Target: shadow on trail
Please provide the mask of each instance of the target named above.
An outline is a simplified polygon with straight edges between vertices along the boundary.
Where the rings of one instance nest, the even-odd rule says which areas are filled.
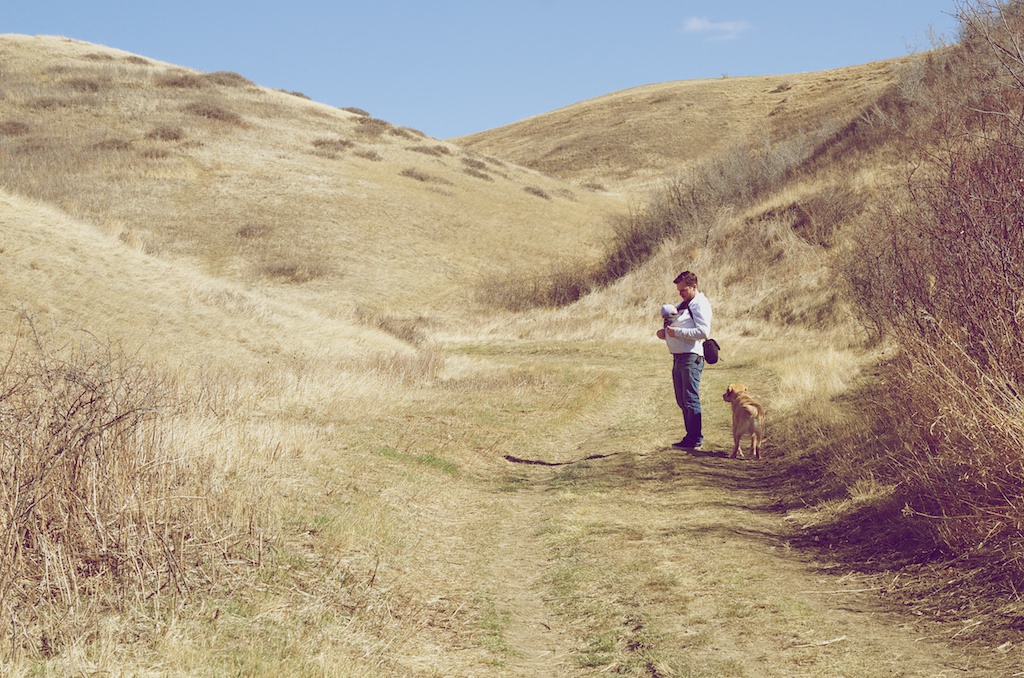
[[[560,462],[551,462],[543,460],[539,460],[520,458],[507,454],[503,458],[510,462],[521,464],[546,466],[551,467],[564,466],[583,462],[611,457],[621,453],[617,452],[606,454],[595,454],[580,459]]]

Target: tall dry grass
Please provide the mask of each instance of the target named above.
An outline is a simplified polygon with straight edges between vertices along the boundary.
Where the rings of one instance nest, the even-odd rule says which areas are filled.
[[[1024,178],[1019,160],[1024,137],[1018,118],[1024,104],[1024,59],[1016,48],[1024,34],[1021,3],[972,2],[961,8],[962,41],[943,66],[942,77],[930,77],[917,93],[932,125],[914,131],[915,146],[921,150],[907,184],[905,203],[889,212],[885,231],[863,241],[852,277],[866,289],[866,309],[899,344],[901,355],[887,366],[886,407],[874,407],[871,413],[893,431],[888,474],[899,487],[906,514],[925,526],[942,549],[963,556],[992,558],[1015,572],[1024,571],[1019,548],[1023,542],[1019,526],[1024,518],[1024,465],[1020,453],[1024,446],[1021,391],[1024,380],[1024,345],[1022,341],[1024,270],[1020,185]]]
[[[232,566],[256,558],[253,536],[231,525],[222,514],[210,460],[176,450],[172,422],[183,404],[175,383],[109,344],[90,339],[74,345],[56,345],[25,319],[21,333],[6,342],[0,380],[0,612],[4,630],[0,652],[7,660],[26,652],[48,656],[60,652],[63,644],[79,635],[97,611],[168,607],[221,579]]]
[[[1022,246],[1019,156],[1024,140],[1019,122],[1024,103],[1021,56],[1016,47],[1024,36],[1021,3],[970,2],[960,6],[961,42],[934,52],[903,72],[904,80],[866,117],[865,135],[879,127],[900,140],[902,182],[881,194],[836,250],[834,281],[878,354],[876,365],[866,365],[829,409],[815,408],[816,417],[786,417],[773,428],[777,440],[790,443],[801,452],[781,461],[788,477],[784,485],[791,508],[816,507],[793,514],[805,522],[809,543],[827,543],[867,569],[910,567],[898,594],[922,613],[984,619],[987,630],[1019,624],[1018,587],[1024,568],[1020,555],[1024,517],[1024,437],[1022,389],[1024,358],[1021,347]]]

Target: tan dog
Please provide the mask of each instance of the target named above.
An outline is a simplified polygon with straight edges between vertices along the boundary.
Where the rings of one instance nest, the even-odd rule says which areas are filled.
[[[724,401],[731,403],[732,409],[732,427],[734,442],[734,447],[731,457],[744,456],[740,449],[741,438],[745,435],[751,435],[751,450],[755,459],[760,459],[760,447],[763,436],[765,419],[764,408],[750,397],[745,386],[741,384],[731,384],[723,396]]]

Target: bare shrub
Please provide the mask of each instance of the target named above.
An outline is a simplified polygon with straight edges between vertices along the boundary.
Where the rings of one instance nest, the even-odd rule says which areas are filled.
[[[382,156],[376,151],[371,149],[369,150],[363,150],[355,152],[355,155],[364,159],[371,161],[378,162],[383,160],[383,156]]]
[[[313,139],[312,144],[316,149],[327,152],[342,152],[354,146],[354,142],[350,140],[338,138],[321,138]]]
[[[93,144],[93,149],[104,151],[121,151],[130,150],[132,147],[132,142],[128,140],[112,138],[113,139],[106,139]]]
[[[917,100],[930,96],[928,124],[914,126],[907,146],[920,151],[910,156],[906,195],[889,209],[881,229],[867,231],[844,263],[847,282],[857,291],[868,322],[897,340],[901,352],[889,368],[877,399],[885,402],[871,413],[891,434],[874,453],[885,460],[878,475],[897,488],[904,516],[926,526],[933,547],[952,558],[996,565],[1016,580],[1024,570],[1020,525],[1024,523],[1024,360],[1024,233],[1022,229],[1024,169],[1020,162],[1024,132],[1019,123],[1024,104],[1024,59],[1016,48],[1024,34],[1020,3],[977,2],[964,6],[961,15],[963,41],[941,81],[925,79],[911,91]]]
[[[547,200],[551,199],[549,194],[542,188],[530,185],[532,186],[526,186],[522,189],[526,192],[537,197]]]
[[[356,130],[359,135],[373,138],[378,137],[391,130],[394,127],[389,123],[383,120],[367,116],[357,118],[357,125]]]
[[[20,136],[29,133],[31,130],[30,126],[26,123],[20,121],[10,120],[0,121],[0,135],[7,136]]]
[[[492,176],[488,174],[469,167],[463,169],[463,173],[476,178],[481,179],[488,181],[492,181],[494,180]]]
[[[390,313],[384,314],[363,309],[357,309],[356,315],[361,322],[381,330],[401,340],[414,346],[422,346],[426,344],[428,337],[424,330],[430,326],[430,321],[425,317],[418,315],[413,316]]]
[[[34,333],[9,349],[0,376],[0,585],[0,612],[7,623],[59,637],[59,621],[88,597],[116,610],[140,599],[182,595],[209,583],[228,551],[246,540],[226,541],[224,528],[211,516],[212,498],[204,483],[210,472],[194,459],[184,459],[172,448],[167,421],[177,405],[174,387],[155,372],[108,345],[83,345],[51,349]]]
[[[294,261],[282,261],[265,265],[263,269],[264,274],[269,277],[285,283],[300,284],[327,276],[331,272],[326,267],[314,263]]]
[[[474,169],[480,171],[486,171],[488,168],[487,163],[481,160],[475,158],[467,157],[462,157],[461,162],[469,168]]]
[[[146,138],[164,141],[181,141],[184,137],[184,133],[180,127],[162,125],[153,129],[146,134]]]
[[[591,267],[580,261],[574,260],[554,263],[547,271],[530,273],[517,270],[514,275],[483,278],[475,287],[475,300],[483,305],[519,312],[534,308],[555,308],[576,302],[593,289],[595,276]]]
[[[236,231],[237,236],[244,239],[256,239],[265,237],[271,234],[273,229],[265,224],[249,223],[243,226]]]
[[[415,168],[406,168],[401,171],[399,175],[426,183],[434,183],[447,185],[451,185],[452,181],[423,172]]]
[[[451,151],[447,146],[439,145],[407,147],[407,150],[428,155],[437,156],[442,156],[451,155]]]
[[[341,109],[360,116],[370,117],[370,113],[362,109],[355,107],[346,107]]]
[[[47,96],[36,98],[27,103],[28,108],[43,111],[56,109],[69,108],[75,105],[75,101],[70,97],[64,97]]]
[[[154,79],[157,86],[181,89],[200,89],[203,85],[203,79],[198,75],[193,73],[182,71],[163,72]]]
[[[210,101],[196,101],[185,105],[182,109],[186,112],[209,120],[231,124],[235,125],[242,124],[243,120],[241,116],[217,103]]]
[[[101,90],[103,83],[95,79],[81,77],[83,78],[75,78],[68,81],[67,84],[71,89],[77,92],[95,93]]]
[[[217,85],[229,87],[235,87],[256,86],[253,82],[247,78],[237,73],[228,71],[219,71],[208,73],[201,76],[201,80]]]

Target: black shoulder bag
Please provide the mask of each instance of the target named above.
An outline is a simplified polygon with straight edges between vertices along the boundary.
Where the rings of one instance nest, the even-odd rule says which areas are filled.
[[[717,341],[711,337],[703,341],[704,360],[709,364],[713,364],[718,363],[720,347]],[[688,303],[686,308],[692,318],[694,317]]]

